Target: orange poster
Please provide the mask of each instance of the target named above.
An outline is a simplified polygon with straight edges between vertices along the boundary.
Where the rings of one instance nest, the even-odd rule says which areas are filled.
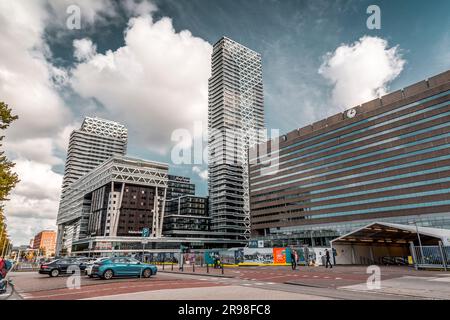
[[[273,254],[274,264],[285,264],[286,262],[286,248],[273,248]]]

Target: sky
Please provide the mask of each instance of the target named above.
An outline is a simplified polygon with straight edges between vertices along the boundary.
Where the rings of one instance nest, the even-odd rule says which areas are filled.
[[[227,36],[260,53],[263,61],[266,126],[284,133],[301,127],[450,69],[450,0],[425,1],[405,0],[370,1],[358,0],[125,0],[0,0],[0,99],[10,105],[20,118],[9,128],[3,148],[16,165],[15,170],[21,179],[5,208],[9,233],[15,244],[27,244],[34,235],[43,229],[55,229],[55,225],[69,134],[80,125],[85,116],[95,116],[121,122],[129,129],[128,154],[136,157],[169,163],[171,173],[191,177],[199,195],[207,195],[207,163],[175,164],[173,155],[179,132],[189,133],[189,137],[180,144],[189,150],[201,143],[200,151],[207,147],[202,138],[206,132],[195,128],[206,128],[208,84],[212,47],[222,36]],[[366,13],[370,5],[377,5],[380,10],[380,29],[369,29],[366,22],[374,12]],[[80,14],[79,29],[77,23],[77,9]]]

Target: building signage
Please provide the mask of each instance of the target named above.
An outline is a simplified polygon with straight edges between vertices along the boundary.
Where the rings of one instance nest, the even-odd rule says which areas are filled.
[[[143,228],[142,231],[142,237],[143,237],[145,238],[150,236],[150,229],[148,228]]]
[[[248,247],[251,248],[258,248],[258,241],[256,240],[250,240],[248,244]]]

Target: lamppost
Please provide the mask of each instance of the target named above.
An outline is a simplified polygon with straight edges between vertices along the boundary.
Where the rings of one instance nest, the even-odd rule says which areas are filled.
[[[413,222],[416,228],[416,232],[419,244],[421,255],[421,261],[423,265],[424,263],[424,257],[422,244],[421,239],[417,222],[417,220],[413,220],[415,221]],[[410,224],[412,224],[411,221]]]

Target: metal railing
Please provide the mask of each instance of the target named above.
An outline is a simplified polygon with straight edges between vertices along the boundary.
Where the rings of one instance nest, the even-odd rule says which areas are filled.
[[[417,246],[411,245],[411,251],[416,268],[441,268],[447,271],[450,266],[450,246],[445,246],[441,245],[435,246]]]

